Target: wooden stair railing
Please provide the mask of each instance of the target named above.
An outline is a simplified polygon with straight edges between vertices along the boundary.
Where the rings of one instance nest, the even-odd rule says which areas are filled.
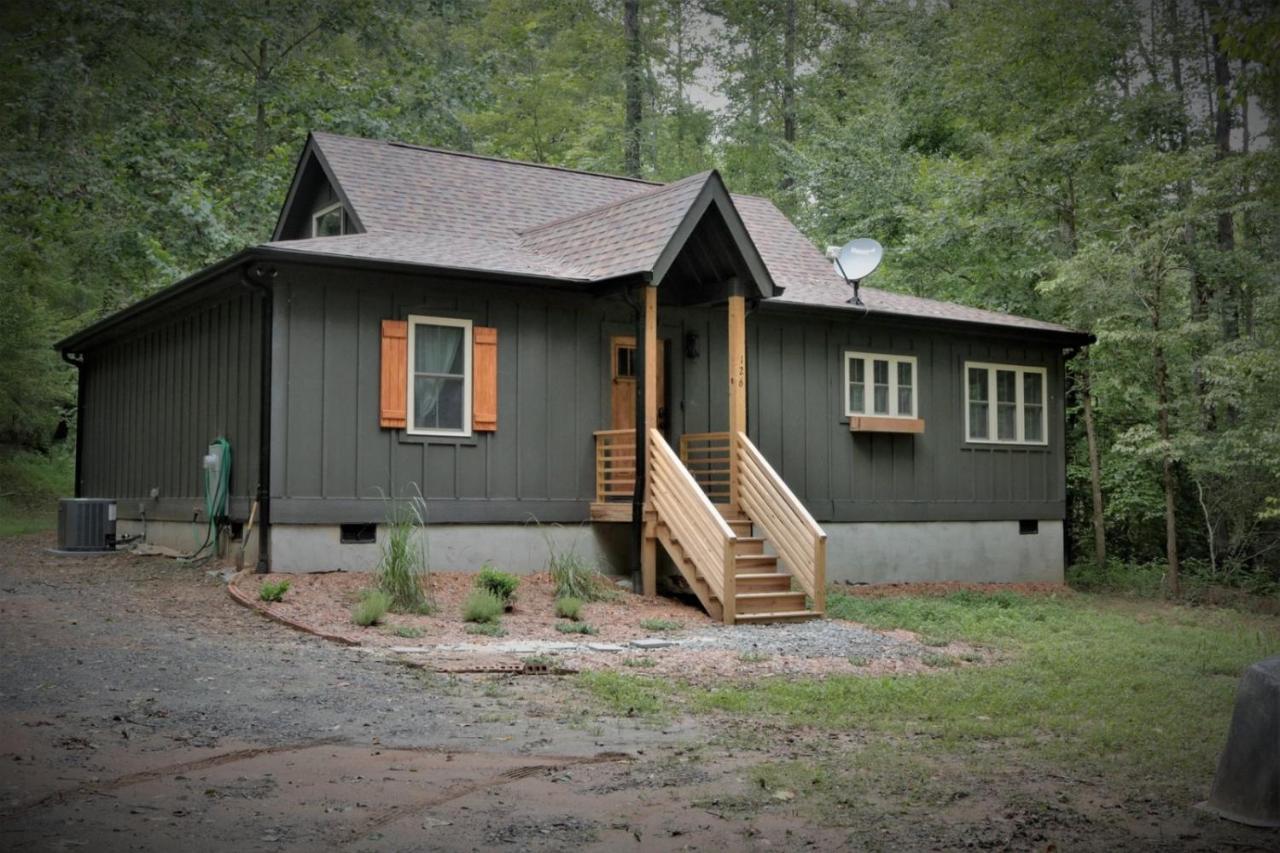
[[[708,612],[721,617],[726,624],[732,624],[736,614],[736,566],[737,536],[659,431],[655,429],[649,431],[650,459],[650,507],[653,512],[654,535],[665,547],[674,562]]]
[[[635,430],[630,429],[616,430],[599,430],[594,432],[595,442],[596,503],[629,501],[633,495],[636,475]]]
[[[744,433],[739,432],[737,436],[739,506],[752,521],[762,529],[800,586],[810,598],[815,616],[825,612],[825,576],[827,536],[808,511]]]
[[[678,440],[679,455],[681,460],[714,504],[728,504],[731,496],[731,434],[727,432],[683,433]]]

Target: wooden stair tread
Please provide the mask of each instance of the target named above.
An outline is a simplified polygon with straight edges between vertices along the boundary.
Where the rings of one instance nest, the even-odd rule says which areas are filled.
[[[735,622],[797,621],[819,618],[823,615],[819,612],[810,610],[795,610],[793,611],[782,611],[747,613],[740,613],[735,615]]]

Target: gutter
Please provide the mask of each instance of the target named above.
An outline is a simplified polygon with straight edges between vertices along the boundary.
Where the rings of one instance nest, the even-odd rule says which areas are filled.
[[[272,371],[273,316],[274,282],[277,270],[246,263],[241,270],[241,283],[262,298],[260,377],[260,403],[257,499],[258,507],[258,556],[255,571],[259,574],[269,573],[271,437]]]

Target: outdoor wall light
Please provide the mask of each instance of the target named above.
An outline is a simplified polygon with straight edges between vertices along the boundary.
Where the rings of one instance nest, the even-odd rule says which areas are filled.
[[[699,356],[699,335],[695,332],[688,332],[685,336],[685,354],[688,359],[697,359]]]

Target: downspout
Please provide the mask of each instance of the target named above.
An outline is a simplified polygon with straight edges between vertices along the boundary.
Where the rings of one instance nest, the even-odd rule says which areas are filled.
[[[272,372],[273,304],[274,291],[271,285],[277,275],[274,268],[257,266],[251,263],[242,268],[241,278],[242,284],[257,293],[262,300],[260,375],[260,408],[257,501],[258,505],[258,557],[255,570],[259,575],[269,572],[270,497]]]
[[[82,368],[84,364],[84,357],[82,353],[73,356],[65,351],[60,351],[61,359],[77,370],[76,427],[74,461],[74,497],[83,497],[82,474],[83,428],[84,420],[84,386]]]
[[[646,455],[644,451],[646,438],[644,421],[645,411],[646,361],[643,299],[639,305],[632,300],[630,289],[623,291],[624,299],[633,311],[635,326],[636,353],[635,445],[635,472],[632,502],[632,538],[630,543],[633,592],[642,593],[642,575],[641,568],[644,527],[644,493],[646,478]],[[646,283],[640,285],[642,294]]]

